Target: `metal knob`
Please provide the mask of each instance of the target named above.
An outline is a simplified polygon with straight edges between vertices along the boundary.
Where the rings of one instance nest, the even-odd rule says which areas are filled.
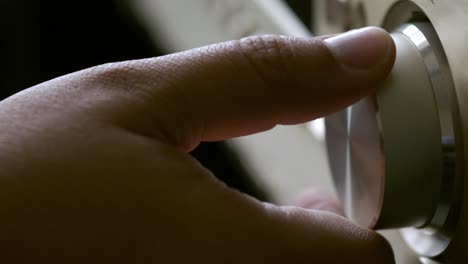
[[[447,63],[443,50],[431,25],[427,22],[402,25],[391,34],[396,44],[397,50],[396,63],[390,77],[374,97],[365,99],[345,110],[326,118],[326,139],[331,170],[339,197],[343,204],[348,217],[363,225],[373,228],[398,228],[409,227],[420,228],[429,227],[442,228],[449,217],[451,192],[455,175],[454,129],[448,90],[452,85]]]

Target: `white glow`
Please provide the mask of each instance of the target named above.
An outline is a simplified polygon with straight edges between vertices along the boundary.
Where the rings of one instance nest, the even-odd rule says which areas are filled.
[[[414,25],[410,25],[403,30],[403,34],[404,34],[409,37],[410,37],[413,42],[417,47],[424,48],[425,45],[426,47],[427,41],[427,40],[423,33],[416,27]]]
[[[322,142],[325,140],[325,120],[323,118],[317,119],[306,124],[308,129],[316,139]]]

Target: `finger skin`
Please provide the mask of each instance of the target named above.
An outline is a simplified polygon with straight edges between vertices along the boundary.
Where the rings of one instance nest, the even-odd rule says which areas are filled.
[[[327,192],[322,191],[313,189],[311,189],[303,192],[298,195],[295,199],[292,204],[299,207],[307,209],[325,211],[337,214],[342,216],[346,216],[338,199],[334,196]]]
[[[370,71],[363,72],[347,70],[336,61],[323,39],[281,37],[268,35],[208,46],[198,49],[157,58],[104,65],[74,74],[89,81],[89,86],[96,87],[100,91],[85,91],[89,93],[102,93],[102,86],[113,87],[114,91],[105,95],[114,97],[109,104],[112,111],[117,112],[112,116],[124,126],[152,136],[165,137],[162,139],[189,151],[201,141],[221,140],[267,130],[279,124],[295,124],[318,118],[336,111],[375,91],[379,83],[383,81],[393,66],[394,56],[394,47],[386,62]],[[135,122],[135,115],[142,119]],[[71,86],[76,86],[72,79]]]
[[[386,241],[374,231],[356,225],[338,215],[295,207],[280,207],[260,202],[223,185],[186,153],[203,140],[219,140],[265,130],[279,124],[292,124],[312,119],[337,110],[373,92],[391,68],[392,61],[365,73],[345,71],[331,54],[322,40],[264,36],[219,44],[158,58],[103,65],[52,80],[15,95],[0,103],[0,233],[0,262],[5,263],[308,263],[393,263],[393,255]]]

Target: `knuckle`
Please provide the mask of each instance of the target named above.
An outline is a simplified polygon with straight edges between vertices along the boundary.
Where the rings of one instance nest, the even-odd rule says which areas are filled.
[[[283,99],[285,91],[279,88],[284,87],[290,82],[291,76],[295,74],[294,67],[295,62],[294,39],[289,37],[285,37],[274,35],[264,35],[262,36],[257,36],[242,39],[238,41],[238,47],[244,60],[242,64],[247,66],[259,79],[265,88],[265,96],[272,101],[276,102]]]
[[[240,47],[246,58],[250,60],[257,68],[263,66],[267,69],[280,72],[286,69],[289,63],[294,57],[294,51],[292,45],[292,38],[273,35],[265,35],[259,36],[245,38],[239,41]]]
[[[157,71],[158,69],[154,67],[150,70],[156,74],[152,75],[145,74],[150,71],[148,69],[151,65],[149,60],[139,60],[137,61],[126,61],[102,64],[85,70],[83,72],[82,80],[84,80],[92,87],[107,90],[110,92],[136,92],[146,90],[147,83],[159,81],[155,78],[158,76]]]
[[[90,69],[86,70],[85,74],[88,80],[95,83],[107,84],[118,85],[123,85],[128,83],[128,80],[132,74],[132,69],[129,62],[120,62],[118,63],[110,63],[104,64],[90,68]]]
[[[108,63],[96,66],[91,68],[87,70],[86,75],[87,75],[89,79],[96,80],[112,80],[117,79],[123,76],[127,75],[129,70],[125,63],[119,62],[121,63]]]

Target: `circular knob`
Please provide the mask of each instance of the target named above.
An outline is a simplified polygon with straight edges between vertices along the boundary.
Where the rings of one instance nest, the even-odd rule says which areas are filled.
[[[446,151],[453,151],[453,127],[446,89],[450,86],[450,78],[445,78],[443,69],[446,65],[441,45],[432,40],[437,38],[435,32],[429,23],[414,23],[404,25],[391,34],[396,44],[397,54],[394,68],[389,78],[374,97],[366,98],[347,109],[326,118],[326,140],[332,173],[339,197],[343,204],[348,217],[363,225],[374,228],[422,227],[433,224],[442,226],[447,217],[449,205],[445,203],[453,174],[453,168],[445,168],[447,155]]]

